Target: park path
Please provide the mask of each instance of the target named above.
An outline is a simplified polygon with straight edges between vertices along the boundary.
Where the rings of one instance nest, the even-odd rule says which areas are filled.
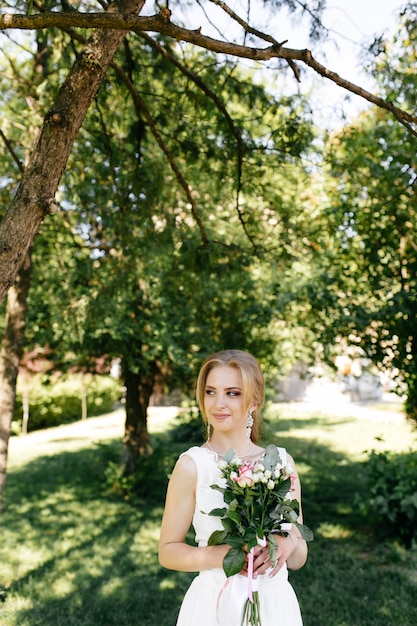
[[[95,442],[108,439],[123,439],[125,415],[123,407],[108,414],[42,430],[31,432],[27,436],[11,437],[9,444],[9,458],[14,464],[37,455],[37,448],[48,442],[50,451],[58,450],[65,446],[66,451],[80,446],[80,440],[87,446]],[[317,390],[302,401],[297,402],[281,403],[282,408],[294,414],[310,414],[314,412],[321,415],[354,417],[360,419],[374,420],[383,423],[403,423],[405,419],[404,414],[399,409],[399,400],[391,394],[385,394],[380,400],[371,402],[352,402],[343,394],[338,393],[333,387]],[[167,407],[150,407],[148,411],[148,420],[149,431],[153,434],[164,431],[169,423],[174,420],[179,411],[179,407],[169,406]]]
[[[81,441],[85,447],[99,441],[113,439],[122,439],[124,432],[125,413],[124,408],[120,408],[108,414],[41,430],[30,432],[26,435],[11,437],[9,441],[9,459],[13,465],[17,465],[38,455],[39,447],[48,443],[49,454],[64,448],[68,451],[79,447]],[[150,407],[148,411],[149,421],[149,429],[151,433],[163,432],[169,422],[175,418],[179,411],[178,407]]]

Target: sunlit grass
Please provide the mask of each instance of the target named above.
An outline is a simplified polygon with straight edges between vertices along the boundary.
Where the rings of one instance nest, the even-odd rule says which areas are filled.
[[[150,497],[129,501],[107,495],[104,475],[109,462],[117,460],[120,450],[122,415],[118,413],[80,426],[78,432],[55,429],[44,437],[35,434],[12,443],[0,542],[0,601],[0,625],[8,626],[173,626],[182,597],[194,575],[167,571],[160,567],[157,558],[157,545],[168,472],[179,452],[193,442],[170,443],[166,428],[176,423],[172,413],[163,416],[153,415],[150,424],[157,453]],[[403,451],[417,449],[415,433],[409,424],[301,413],[283,405],[270,410],[265,437],[287,448],[296,460],[302,480],[305,520],[315,533],[315,541],[309,546],[309,560],[303,569],[290,574],[301,604],[305,626],[410,626],[417,623],[417,550],[406,550],[397,544],[376,544],[359,513],[356,499],[364,496],[363,463],[371,449]],[[107,420],[111,423],[109,431],[104,427]]]

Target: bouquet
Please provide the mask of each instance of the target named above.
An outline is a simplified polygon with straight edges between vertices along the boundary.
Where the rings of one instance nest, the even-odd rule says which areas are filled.
[[[242,571],[246,559],[245,544],[249,553],[248,570],[248,596],[245,602],[242,620],[242,625],[261,626],[258,590],[252,591],[253,548],[258,544],[268,545],[269,556],[273,567],[276,563],[277,544],[274,534],[287,535],[289,524],[294,524],[300,531],[302,537],[307,541],[313,540],[313,534],[309,528],[298,522],[300,507],[299,502],[289,496],[292,484],[292,468],[283,466],[277,447],[273,445],[267,445],[262,460],[252,463],[234,456],[233,450],[229,450],[219,464],[224,486],[214,484],[211,488],[221,491],[226,507],[213,509],[209,514],[220,518],[224,529],[214,531],[209,538],[208,545],[229,544],[231,548],[223,560],[223,568],[226,576],[230,577]]]

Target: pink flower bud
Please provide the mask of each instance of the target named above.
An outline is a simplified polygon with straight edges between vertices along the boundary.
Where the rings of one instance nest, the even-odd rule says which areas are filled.
[[[233,477],[233,481],[237,483],[242,488],[246,487],[250,487],[254,484],[254,480],[251,465],[244,464],[238,468],[238,477]]]

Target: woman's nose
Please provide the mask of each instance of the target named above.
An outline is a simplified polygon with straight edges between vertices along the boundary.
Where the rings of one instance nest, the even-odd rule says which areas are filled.
[[[219,393],[216,397],[216,406],[220,407],[224,407],[225,405],[225,397],[223,394]]]

